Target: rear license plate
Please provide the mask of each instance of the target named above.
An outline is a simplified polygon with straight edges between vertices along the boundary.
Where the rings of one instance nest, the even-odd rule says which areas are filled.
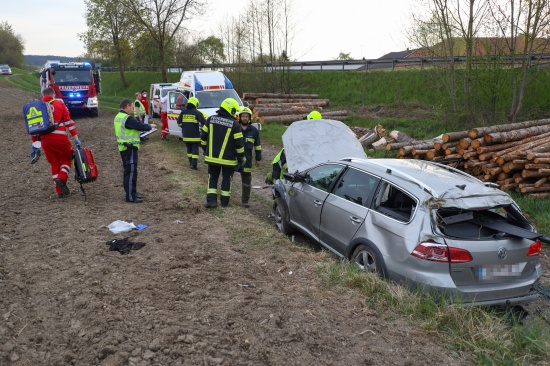
[[[502,265],[491,265],[481,266],[476,268],[477,278],[481,280],[489,280],[510,277],[517,277],[521,275],[527,263],[523,261],[523,263],[510,264]]]

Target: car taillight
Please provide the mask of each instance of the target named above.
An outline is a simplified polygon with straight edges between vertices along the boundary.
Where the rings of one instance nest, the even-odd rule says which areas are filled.
[[[527,256],[537,256],[541,253],[542,249],[542,246],[540,240],[538,240],[532,244],[529,248],[527,254]]]
[[[419,244],[413,251],[411,255],[418,258],[438,262],[463,263],[472,261],[473,259],[469,251],[463,249],[451,247],[452,248],[447,248],[447,246],[429,242],[425,242]]]

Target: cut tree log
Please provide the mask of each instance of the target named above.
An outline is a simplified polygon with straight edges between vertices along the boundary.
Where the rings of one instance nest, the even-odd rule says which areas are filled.
[[[260,116],[284,115],[293,114],[302,114],[306,115],[311,112],[311,108],[305,108],[301,106],[291,105],[293,106],[278,108],[264,107],[260,107],[261,105],[252,109],[253,113],[254,113]],[[322,114],[322,109],[320,111]]]
[[[414,141],[416,140],[409,135],[405,133],[400,131],[394,130],[389,133],[389,137],[393,138],[397,143]]]
[[[283,115],[279,116],[273,116],[259,117],[258,120],[260,123],[269,122],[276,122],[284,124],[290,124],[294,122],[303,120],[303,115]],[[348,116],[329,116],[331,117],[326,119],[329,119],[343,121]]]
[[[324,105],[315,104],[311,103],[295,103],[291,102],[289,103],[264,104],[249,104],[249,108],[253,110],[257,108],[302,108],[309,109],[309,111],[318,109],[321,110]],[[320,104],[326,104],[324,102]]]
[[[364,146],[370,146],[372,143],[385,136],[386,132],[386,130],[379,124],[372,130],[371,130],[366,134],[360,138],[359,137],[359,142]]]
[[[295,94],[275,93],[242,93],[242,100],[247,100],[261,98],[266,98],[295,99],[317,99],[320,97],[316,94]]]
[[[544,184],[548,182],[548,177],[544,177],[540,179],[535,182],[534,185],[535,187],[539,187]]]
[[[537,126],[514,130],[510,130],[505,132],[497,132],[484,135],[484,141],[487,143],[502,143],[512,141],[520,140],[528,137],[533,136],[544,134],[550,132],[550,125],[544,125],[540,126]]]
[[[327,106],[329,103],[329,99],[303,99],[297,98],[299,99],[281,98],[256,98],[255,102],[257,105],[262,104],[275,104],[284,103],[305,104]]]
[[[359,137],[359,142],[360,142],[362,146],[368,146],[372,145],[372,143],[380,139],[381,137],[377,134],[375,130],[371,130],[366,134],[360,138]]]
[[[468,138],[475,139],[486,134],[496,132],[503,132],[535,126],[546,125],[550,124],[550,119],[543,119],[539,120],[534,120],[516,123],[498,125],[486,127],[473,128],[468,131]]]
[[[457,141],[461,139],[468,138],[468,131],[457,131],[459,132],[455,132],[443,133],[442,138],[443,142],[448,142]]]
[[[382,138],[372,144],[372,147],[377,150],[379,150],[386,149],[387,141],[385,137],[382,137]]]

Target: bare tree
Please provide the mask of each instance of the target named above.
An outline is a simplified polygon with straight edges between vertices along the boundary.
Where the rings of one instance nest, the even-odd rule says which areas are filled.
[[[516,0],[500,1],[492,0],[491,13],[501,32],[501,37],[506,38],[510,57],[510,64],[512,75],[512,97],[509,118],[510,122],[515,122],[521,112],[528,85],[529,69],[531,62],[531,57],[541,45],[546,47],[548,42],[539,40],[547,36],[550,25],[550,0]],[[522,55],[519,59],[518,54]]]
[[[465,0],[464,2],[456,1],[456,10],[451,13],[453,17],[454,23],[458,25],[459,33],[465,44],[465,60],[463,84],[464,90],[464,108],[467,114],[472,115],[473,111],[471,105],[473,97],[471,92],[472,72],[472,67],[473,59],[476,55],[474,49],[475,43],[478,36],[486,18],[488,4],[486,0]]]
[[[169,55],[169,46],[180,28],[184,20],[188,19],[192,15],[200,14],[200,9],[203,9],[204,2],[197,0],[124,0],[137,21],[142,25],[156,43],[160,55],[162,76],[163,82],[167,82],[167,62]]]
[[[131,15],[124,11],[126,6],[122,0],[85,0],[86,10],[85,16],[88,29],[86,32],[79,34],[79,38],[85,43],[88,53],[93,54],[99,51],[103,54],[114,58],[119,68],[120,81],[122,86],[126,88],[126,83],[124,75],[124,68],[129,61],[131,53],[131,46],[127,40],[136,32],[135,24]]]

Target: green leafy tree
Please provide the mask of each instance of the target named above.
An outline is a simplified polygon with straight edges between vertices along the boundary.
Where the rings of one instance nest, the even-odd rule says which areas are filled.
[[[214,36],[211,36],[207,38],[198,42],[197,46],[200,57],[204,62],[216,63],[220,63],[226,59],[224,52],[224,45],[221,39]]]
[[[0,63],[6,63],[14,66],[21,67],[24,63],[24,43],[22,37],[14,32],[14,31],[10,24],[6,21],[0,23]]]
[[[352,53],[348,53],[340,52],[336,60],[350,60],[352,59],[351,54]]]
[[[92,55],[100,55],[115,59],[119,69],[120,78],[122,87],[126,87],[126,83],[124,75],[124,67],[130,62],[131,56],[131,46],[128,41],[136,32],[135,25],[132,14],[127,11],[126,6],[122,0],[85,0],[86,10],[85,17],[88,28],[87,32],[79,34],[79,38],[85,43],[88,53]]]
[[[189,19],[190,16],[200,13],[200,9],[204,7],[204,3],[199,0],[124,0],[130,13],[133,15],[144,31],[148,33],[155,43],[159,54],[162,74],[162,81],[167,83],[167,62],[169,59],[170,47],[178,31],[181,27],[184,20]]]

